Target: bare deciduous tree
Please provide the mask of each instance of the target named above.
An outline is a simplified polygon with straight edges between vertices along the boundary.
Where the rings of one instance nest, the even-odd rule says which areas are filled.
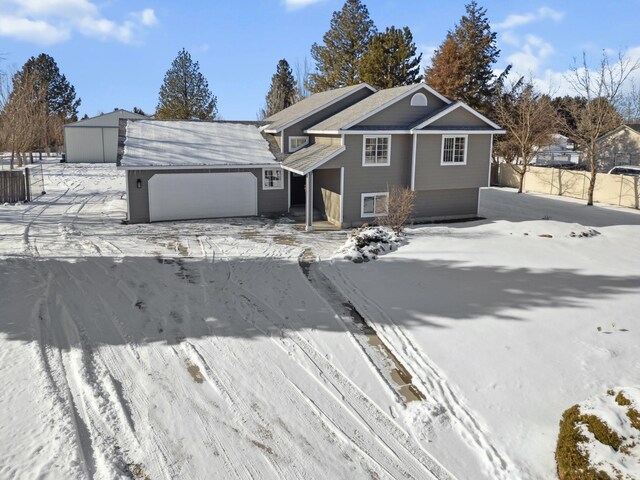
[[[632,80],[630,89],[625,92],[622,96],[622,99],[620,103],[620,110],[625,122],[630,123],[640,123],[640,89],[636,83]]]
[[[496,154],[503,158],[517,174],[519,178],[519,186],[518,193],[522,193],[524,179],[530,164],[540,147],[552,144],[552,136],[559,129],[559,118],[549,96],[539,93],[535,88],[531,80],[524,82],[520,80],[511,86],[509,92],[503,92],[497,96],[494,111],[497,122],[506,130],[506,134],[495,143]]]
[[[381,226],[389,227],[397,233],[401,233],[404,229],[404,225],[408,222],[412,214],[415,202],[416,192],[406,187],[394,186],[390,188],[387,203],[387,215],[383,216],[377,217],[377,223]]]
[[[604,51],[597,67],[590,66],[585,52],[579,64],[576,59],[570,73],[565,77],[578,96],[587,101],[583,108],[575,108],[572,114],[577,121],[574,137],[578,142],[579,146],[586,156],[590,173],[589,180],[587,205],[593,205],[593,197],[598,169],[598,153],[599,148],[598,139],[604,134],[621,124],[622,119],[615,107],[619,106],[623,93],[623,87],[631,74],[640,67],[640,61],[632,61],[620,51],[614,63]]]
[[[48,114],[46,106],[46,89],[38,84],[32,74],[23,74],[20,82],[15,82],[6,75],[2,79],[0,87],[0,110],[1,114],[0,137],[2,145],[11,152],[11,169],[15,166],[14,159],[17,160],[17,166],[23,166],[25,162],[25,155],[40,145],[45,131],[49,129],[50,116]]]

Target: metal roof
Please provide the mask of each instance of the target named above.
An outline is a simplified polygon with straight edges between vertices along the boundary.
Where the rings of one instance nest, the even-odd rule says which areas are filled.
[[[270,149],[270,145],[260,132],[257,125],[225,122],[140,120],[127,120],[126,125],[126,132],[123,144],[123,150],[119,165],[125,168],[152,167],[219,167],[223,166],[236,167],[245,167],[273,165],[277,167],[279,163]]]

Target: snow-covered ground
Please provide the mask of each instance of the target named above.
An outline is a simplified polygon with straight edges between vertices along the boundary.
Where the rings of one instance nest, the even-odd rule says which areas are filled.
[[[284,220],[253,219],[125,225],[124,176],[112,166],[50,164],[44,167],[47,195],[27,204],[0,206],[0,407],[0,478],[321,478],[553,478],[557,424],[564,409],[609,387],[639,384],[640,338],[634,323],[640,302],[640,254],[633,244],[640,230],[639,214],[619,209],[582,209],[572,202],[490,189],[482,193],[486,221],[410,228],[406,246],[363,265],[329,258],[346,240],[346,232],[300,233]],[[307,249],[320,258],[319,268],[370,322],[411,375],[426,399],[405,404],[357,338],[358,332],[307,280],[297,260]]]
[[[357,265],[347,261],[323,265],[324,272],[342,289],[416,378],[419,386],[442,407],[442,420],[479,447],[478,455],[487,450],[484,441],[501,451],[506,464],[514,464],[514,478],[555,478],[554,454],[559,421],[564,410],[611,387],[640,385],[640,328],[637,321],[640,306],[640,251],[635,244],[640,235],[640,213],[618,208],[587,207],[580,203],[546,196],[518,195],[509,190],[487,189],[482,191],[482,213],[488,220],[442,226],[437,225],[409,228],[407,245],[372,262]],[[404,416],[418,436],[435,421],[415,414],[410,407]],[[434,439],[431,451],[447,465],[456,454]]]

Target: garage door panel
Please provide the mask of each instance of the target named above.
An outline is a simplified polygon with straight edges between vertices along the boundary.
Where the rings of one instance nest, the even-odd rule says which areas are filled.
[[[207,218],[214,218],[257,215],[257,178],[250,172],[234,172],[232,173],[195,173],[155,174],[149,181],[149,209],[150,221],[177,220]]]

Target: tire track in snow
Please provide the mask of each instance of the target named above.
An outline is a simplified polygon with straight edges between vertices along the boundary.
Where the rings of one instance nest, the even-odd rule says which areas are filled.
[[[509,479],[515,468],[509,457],[490,441],[486,433],[462,399],[462,395],[451,386],[446,376],[437,366],[417,345],[406,330],[400,327],[390,318],[376,301],[354,286],[351,282],[338,268],[332,270],[346,291],[350,292],[348,298],[357,300],[353,302],[361,312],[368,312],[367,317],[371,319],[380,318],[381,322],[374,322],[378,334],[384,338],[390,348],[398,355],[397,348],[400,344],[402,351],[401,357],[409,358],[412,362],[406,362],[405,365],[413,363],[420,369],[413,368],[409,365],[411,372],[423,385],[424,391],[437,402],[445,407],[450,416],[458,426],[459,431],[468,444],[476,450],[487,466],[493,478],[502,479]],[[376,310],[371,315],[371,309]]]
[[[246,315],[241,318],[263,318],[268,322],[265,326],[252,321],[255,327],[261,330],[264,335],[277,342],[271,335],[280,331],[297,346],[318,370],[321,377],[331,385],[343,398],[339,399],[334,393],[330,394],[339,404],[357,418],[366,431],[373,431],[377,441],[382,442],[383,450],[375,443],[367,443],[371,434],[341,432],[364,453],[369,456],[371,451],[376,451],[375,462],[379,464],[387,471],[394,471],[404,477],[423,478],[427,475],[437,479],[454,479],[453,475],[442,466],[405,432],[401,429],[360,390],[305,339],[298,332],[288,331],[284,332],[277,325],[287,323],[271,307],[233,279],[232,269],[229,262],[225,262],[229,271],[229,278],[235,291],[243,292],[238,296],[230,295],[237,302],[245,302]],[[308,372],[317,380],[318,376]]]

